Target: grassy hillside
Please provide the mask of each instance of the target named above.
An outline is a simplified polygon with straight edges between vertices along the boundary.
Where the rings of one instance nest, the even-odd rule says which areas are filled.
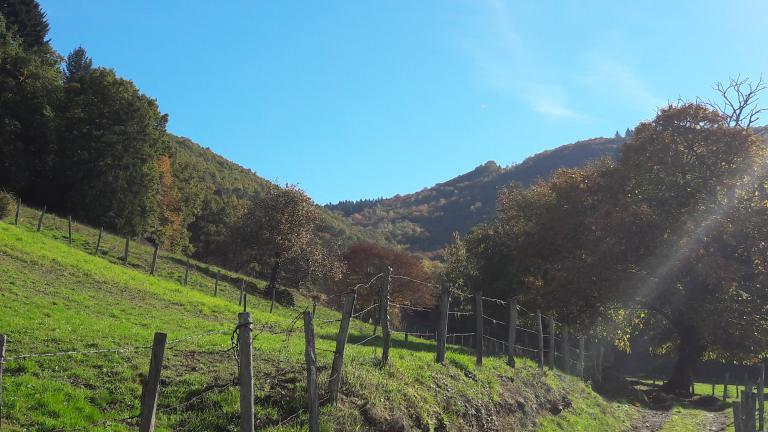
[[[492,218],[495,213],[497,192],[499,188],[515,182],[527,185],[538,179],[548,178],[557,168],[582,166],[588,162],[604,156],[615,157],[625,138],[597,138],[567,145],[532,156],[519,164],[508,167],[501,167],[494,162],[489,162],[467,173],[445,182],[412,194],[397,196],[388,199],[357,202],[342,202],[328,207],[354,224],[379,231],[391,241],[403,244],[417,251],[435,251],[449,243],[453,232],[465,233],[477,224]]]
[[[237,313],[237,287],[223,284],[218,299],[212,296],[213,281],[207,273],[217,270],[198,263],[189,287],[178,284],[184,266],[173,256],[162,257],[159,277],[149,276],[144,267],[150,249],[139,244],[128,267],[117,262],[122,240],[106,236],[107,256],[97,257],[91,253],[96,231],[78,225],[73,248],[64,241],[65,221],[49,217],[45,226],[57,229],[34,233],[34,213],[26,209],[20,228],[0,221],[0,332],[8,335],[7,357],[38,353],[126,348],[122,351],[9,360],[6,364],[3,418],[7,430],[129,430],[135,425],[141,386],[149,361],[148,347],[154,331],[167,331],[169,339],[160,400],[159,430],[237,430],[238,392],[232,381],[238,368],[228,348]],[[407,346],[397,334],[389,367],[378,367],[376,340],[348,348],[346,382],[339,407],[323,406],[321,420],[325,430],[372,430],[402,426],[426,430],[517,430],[568,431],[622,430],[629,410],[604,401],[577,380],[554,372],[541,372],[526,359],[513,371],[500,359],[490,358],[482,368],[475,368],[472,356],[454,347],[448,355],[446,367],[433,363],[433,342],[411,339]],[[299,295],[297,310],[280,307],[270,315],[267,302],[255,296],[248,301],[256,326],[254,341],[257,423],[262,430],[305,430],[304,396],[303,332],[295,320],[308,302]],[[316,316],[322,397],[327,382],[337,326],[321,320],[339,318],[336,312],[320,307]],[[373,330],[357,321],[353,326],[350,342],[362,342]]]

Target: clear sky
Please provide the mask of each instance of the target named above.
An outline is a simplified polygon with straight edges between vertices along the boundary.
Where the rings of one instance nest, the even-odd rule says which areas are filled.
[[[170,115],[169,130],[204,145],[273,181],[297,183],[319,203],[408,193],[451,178],[491,159],[506,166],[544,149],[595,136],[608,136],[653,116],[657,107],[669,100],[712,96],[711,84],[737,74],[756,77],[768,71],[768,4],[765,0],[723,1],[655,1],[349,0],[345,1],[237,0],[40,0],[50,19],[52,44],[64,54],[81,43],[99,66],[112,67],[158,101],[162,110]]]

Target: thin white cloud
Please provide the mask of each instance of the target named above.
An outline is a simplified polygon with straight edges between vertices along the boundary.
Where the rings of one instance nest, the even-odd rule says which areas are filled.
[[[541,83],[540,78],[543,68],[539,64],[529,45],[525,44],[516,28],[515,17],[509,5],[502,0],[486,0],[476,3],[482,6],[479,11],[478,21],[473,27],[473,33],[462,38],[462,44],[472,59],[473,71],[478,82],[485,87],[497,93],[507,95],[525,102],[532,111],[553,119],[573,119],[584,120],[593,118],[576,110],[568,104],[568,92],[565,86]]]
[[[584,81],[595,90],[623,103],[631,105],[646,111],[665,105],[667,101],[655,94],[639,73],[628,66],[616,60],[604,58],[597,58],[593,60],[590,72],[584,77]]]
[[[526,84],[527,88],[524,97],[533,111],[554,118],[590,119],[590,116],[579,112],[568,106],[568,96],[566,91],[563,87],[541,84]]]

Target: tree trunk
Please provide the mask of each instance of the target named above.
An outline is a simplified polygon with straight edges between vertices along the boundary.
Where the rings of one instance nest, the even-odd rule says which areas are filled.
[[[677,357],[672,374],[669,379],[661,388],[668,393],[677,393],[688,394],[693,380],[693,369],[701,359],[706,349],[699,329],[689,324],[681,324],[674,326],[679,339],[677,351]]]

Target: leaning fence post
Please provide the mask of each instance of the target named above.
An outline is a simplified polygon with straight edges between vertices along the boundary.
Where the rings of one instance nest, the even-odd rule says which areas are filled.
[[[438,326],[436,330],[436,343],[437,347],[436,358],[436,362],[441,364],[445,361],[448,320],[449,298],[449,286],[444,281],[441,292],[439,307],[439,315]]]
[[[72,243],[72,217],[70,216],[68,216],[68,243],[71,247]]]
[[[305,344],[305,359],[307,367],[307,408],[309,412],[309,432],[319,432],[319,402],[317,378],[317,371],[315,345],[315,339],[312,314],[309,310],[303,312],[304,322]]]
[[[128,263],[129,255],[129,247],[130,241],[128,236],[126,236],[125,240],[124,251],[123,260],[126,264]]]
[[[18,226],[20,217],[21,197],[17,198],[17,206],[15,214],[15,220],[14,224],[17,226]]]
[[[544,369],[544,342],[543,329],[542,314],[538,309],[536,313],[537,317],[537,327],[538,337],[539,365],[540,369]]]
[[[338,394],[343,377],[343,368],[345,347],[348,339],[350,322],[353,314],[356,298],[356,289],[353,289],[351,293],[345,298],[339,332],[337,335],[336,344],[329,381],[329,391],[331,403],[335,405],[338,399]]]
[[[149,371],[142,393],[141,404],[141,416],[139,428],[139,432],[152,432],[155,428],[156,407],[160,388],[160,377],[163,365],[164,356],[167,334],[158,332],[154,334]]]
[[[185,273],[183,281],[183,285],[186,286],[187,286],[190,267],[190,259],[188,255],[186,258],[186,260]]]
[[[555,368],[555,318],[553,313],[549,320],[549,326],[548,333],[549,331],[548,350],[548,359],[550,368],[554,370]]]
[[[253,380],[253,357],[251,333],[252,333],[252,321],[250,312],[242,312],[238,314],[238,326],[239,368],[240,410],[241,415],[240,428],[240,432],[254,432],[254,403]]]
[[[380,316],[380,323],[382,330],[382,360],[381,362],[382,366],[386,365],[388,361],[389,352],[391,340],[391,335],[389,325],[389,298],[392,275],[392,270],[391,266],[388,270],[388,276],[380,292],[379,306]]]
[[[37,232],[41,231],[43,219],[47,209],[47,207],[48,206],[44,205],[39,217],[36,229]]]
[[[475,319],[476,323],[475,338],[476,363],[478,366],[482,365],[483,359],[483,347],[484,337],[482,291],[480,290],[476,290],[474,295],[475,299]]]
[[[7,340],[6,335],[0,333],[0,430],[2,430],[2,417],[3,395],[3,374],[5,357],[6,345]]]
[[[153,254],[150,269],[150,274],[155,276],[157,261],[159,250],[159,244],[155,243],[154,246]]]
[[[562,334],[561,349],[564,361],[564,366],[563,371],[567,374],[571,374],[571,361],[570,356],[569,335],[569,331],[568,326],[564,324],[562,327]]]
[[[95,249],[95,254],[98,255],[101,242],[103,233],[103,226],[101,226],[99,232],[98,237]]]
[[[585,358],[585,337],[580,335],[579,340],[579,355],[578,372],[581,380],[584,380]]]
[[[516,301],[514,298],[510,298],[508,304],[508,313],[509,317],[508,322],[508,335],[507,341],[508,345],[507,354],[507,364],[513,368],[516,366],[515,361],[515,351],[517,327],[518,314]]]
[[[220,276],[220,272],[218,269],[216,275],[215,279],[214,296],[215,298],[218,294],[218,288]]]

